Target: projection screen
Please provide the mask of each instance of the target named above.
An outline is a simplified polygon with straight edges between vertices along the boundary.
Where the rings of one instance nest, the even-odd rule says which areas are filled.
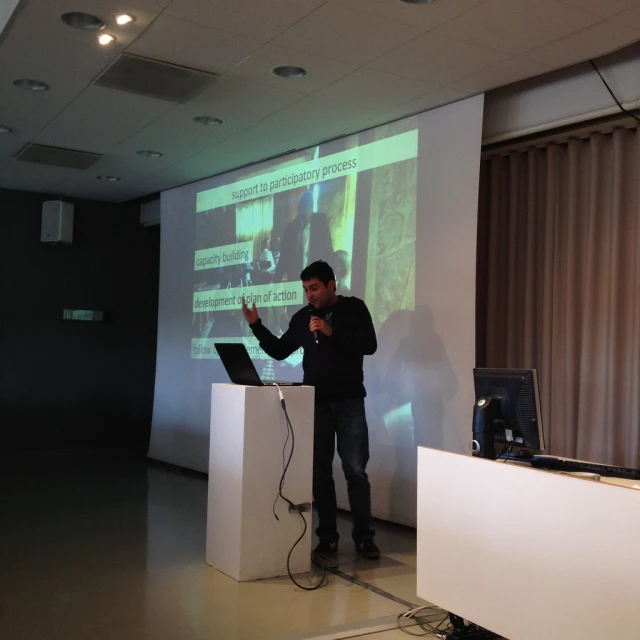
[[[335,268],[338,295],[363,298],[371,312],[380,345],[376,354],[365,358],[366,407],[370,434],[371,459],[368,469],[372,487],[373,516],[414,526],[416,491],[416,446],[425,445],[462,453],[468,449],[473,401],[472,369],[474,365],[476,227],[483,102],[480,96],[161,193],[161,252],[157,363],[150,457],[195,470],[207,472],[211,383],[229,381],[214,349],[214,342],[244,342],[263,380],[302,380],[301,351],[278,363],[262,351],[239,310],[242,297],[256,304],[265,325],[278,336],[286,331],[290,317],[306,303],[299,275],[304,265],[322,258]],[[335,468],[340,507],[349,507],[337,455]]]

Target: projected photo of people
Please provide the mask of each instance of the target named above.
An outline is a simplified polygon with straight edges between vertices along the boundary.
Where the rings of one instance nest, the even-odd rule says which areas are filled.
[[[234,182],[216,182],[220,186],[198,193],[195,247],[192,359],[216,358],[215,341],[243,341],[264,379],[278,378],[296,380],[301,377],[302,351],[295,353],[282,363],[272,361],[261,349],[239,311],[242,297],[256,304],[262,319],[277,336],[286,332],[291,316],[306,303],[299,275],[309,263],[322,259],[333,265],[338,295],[364,298],[378,331],[393,312],[415,308],[415,247],[417,171],[417,132],[410,120],[380,127],[251,167],[234,174]]]
[[[328,259],[333,253],[333,245],[327,215],[314,209],[314,188],[303,191],[297,206],[296,217],[288,223],[284,231],[280,251],[280,258],[275,272],[277,281],[296,279],[305,266],[318,259]]]

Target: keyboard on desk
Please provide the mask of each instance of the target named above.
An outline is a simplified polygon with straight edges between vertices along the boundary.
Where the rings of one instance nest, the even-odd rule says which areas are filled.
[[[589,462],[542,456],[534,456],[527,461],[535,468],[559,472],[563,472],[572,473],[576,472],[597,474],[604,477],[610,477],[621,478],[631,480],[640,480],[640,469],[626,468]]]

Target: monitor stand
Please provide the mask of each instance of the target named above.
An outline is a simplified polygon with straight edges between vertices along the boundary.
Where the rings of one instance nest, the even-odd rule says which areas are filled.
[[[502,637],[495,633],[471,623],[467,624],[465,620],[454,614],[449,613],[450,621],[454,631],[446,636],[446,640],[503,640]]]

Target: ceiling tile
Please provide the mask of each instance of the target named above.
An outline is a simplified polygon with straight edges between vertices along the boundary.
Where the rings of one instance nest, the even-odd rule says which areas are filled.
[[[424,5],[414,5],[388,0],[340,0],[340,5],[346,8],[372,14],[386,19],[411,25],[424,31],[430,30],[470,10],[487,0],[450,0],[446,2],[435,2]]]
[[[115,42],[107,46],[100,46],[96,39],[96,32],[72,28],[62,22],[61,15],[67,12],[79,11],[77,0],[60,0],[53,3],[46,0],[30,0],[19,13],[12,31],[29,30],[31,44],[42,42],[68,48],[72,46],[83,47],[84,52],[96,50],[106,53],[121,51],[138,37],[157,17],[166,1],[144,0],[136,3],[135,7],[123,2],[114,2],[110,0],[83,0],[81,10],[102,19],[106,23],[103,31],[115,35]],[[126,11],[135,16],[135,21],[125,26],[118,26],[113,16],[121,11]]]
[[[78,0],[27,0],[0,45],[0,121],[13,127],[16,133],[0,137],[0,186],[53,192],[65,190],[74,195],[117,202],[193,180],[449,103],[465,96],[604,53],[640,37],[640,0],[439,0],[428,5],[412,6],[391,0],[133,0],[134,6],[122,0],[82,0],[82,10],[102,17],[118,39],[111,47],[98,47],[94,33],[71,29],[61,22],[60,13],[78,9]],[[139,96],[117,93],[92,85],[95,78],[128,46],[133,53],[223,74],[216,84],[187,104],[175,106]],[[13,158],[29,141],[76,148],[106,154],[90,171],[81,172],[16,162]],[[624,72],[602,60],[603,73],[618,94],[636,96],[637,56],[632,55]],[[34,77],[50,83],[51,90],[43,94],[21,91],[10,85],[16,77]],[[296,64],[311,70],[308,77],[291,81],[273,76],[271,69],[278,64]],[[226,120],[221,127],[202,127],[191,120],[201,114],[215,115]],[[113,27],[113,13],[127,10],[137,21],[127,27]],[[123,181],[111,184],[96,180],[98,172],[122,175]],[[135,152],[148,147],[165,153],[161,158],[140,158]],[[514,56],[529,45],[536,48]],[[610,99],[602,86],[604,104]]]
[[[255,162],[266,156],[257,156],[254,149],[246,144],[246,137],[239,139],[231,137],[188,158],[165,169],[161,172],[140,182],[137,186],[147,193],[151,193],[216,175],[241,166]]]
[[[338,133],[342,136],[355,134],[388,123],[394,119],[387,114],[383,113],[350,126],[343,129]]]
[[[262,121],[259,125],[267,138],[264,145],[259,145],[267,152],[270,145],[282,140],[282,147],[299,149],[333,137],[343,128],[376,115],[376,110],[341,103],[313,96],[309,96]],[[250,130],[244,132],[250,136]]]
[[[166,169],[161,173],[141,182],[139,186],[150,190],[160,181],[169,181],[173,185],[179,185],[210,177],[245,164],[255,161],[255,157],[246,148],[242,149],[235,145],[226,145],[223,141],[219,150],[217,146],[203,150],[191,157]]]
[[[304,148],[336,136],[342,127],[340,123],[354,124],[375,115],[370,110],[312,97],[305,98],[247,129],[215,143],[198,153],[163,171],[162,175],[177,177],[184,183],[206,177],[250,163],[256,162],[281,153]],[[144,183],[152,184],[153,180]]]
[[[360,65],[376,58],[418,36],[423,31],[412,26],[386,20],[377,16],[349,10],[341,7],[340,2],[329,2],[273,40],[273,43]]]
[[[451,89],[455,89],[469,95],[481,92],[542,74],[551,70],[550,66],[519,57],[515,57],[483,70],[446,86]]]
[[[104,153],[131,136],[174,106],[168,102],[129,93],[117,91],[96,86],[90,86],[55,118],[34,140],[39,144],[69,148],[97,153]]]
[[[208,26],[224,31],[247,36],[264,42],[268,41],[322,5],[326,0],[254,0],[235,0],[231,2],[224,0],[174,0],[165,12],[165,15]]]
[[[10,31],[0,49],[0,93],[2,100],[0,107],[0,116],[5,123],[10,126],[13,119],[19,119],[25,124],[33,128],[34,133],[47,124],[97,76],[118,54],[117,50],[108,51],[98,45],[80,46],[65,41],[59,42],[53,38],[45,37],[23,38],[19,29]],[[37,92],[21,90],[12,85],[13,79],[28,78],[42,81],[49,85],[49,91]],[[55,65],[50,62],[55,55]]]
[[[176,174],[172,174],[169,170],[165,170],[165,171],[144,180],[136,184],[134,188],[138,190],[137,197],[140,197],[161,192],[168,189],[188,183],[191,180],[186,180]]]
[[[462,92],[447,88],[441,88],[395,108],[360,122],[353,126],[343,129],[340,133],[345,135],[349,135],[407,117],[447,104],[452,103],[467,96]]]
[[[305,94],[309,94],[331,83],[353,71],[357,68],[354,64],[344,62],[299,50],[272,44],[268,44],[229,71],[224,77],[242,78]],[[285,79],[270,73],[274,66],[287,65],[299,66],[309,71],[309,75],[303,78]]]
[[[136,22],[128,29],[111,30],[119,39],[112,45],[102,48],[96,41],[95,34],[66,26],[59,17],[66,10],[78,10],[69,0],[54,3],[37,1],[25,5],[0,47],[0,94],[3,98],[0,107],[0,116],[4,121],[19,122],[22,129],[27,130],[34,136],[87,87],[154,18],[155,14],[136,9]],[[12,81],[18,78],[30,78],[40,80],[50,85],[49,91],[36,93],[18,89],[12,86]],[[85,10],[94,12],[104,19],[111,18],[111,11],[118,6],[95,0],[87,0]]]
[[[314,96],[357,106],[368,107],[375,105],[377,109],[385,111],[434,90],[434,86],[424,82],[382,72],[367,68],[361,68],[313,94]]]
[[[212,143],[229,135],[223,126],[206,126],[193,122],[191,114],[185,111],[185,107],[176,107],[159,118],[139,132],[112,149],[111,152],[120,156],[132,156],[137,150],[146,149],[152,149],[162,152],[166,158],[176,162],[186,158]]]
[[[225,76],[215,85],[187,104],[176,108],[160,117],[154,122],[112,150],[122,155],[135,153],[138,149],[149,148],[159,150],[175,162],[181,160],[214,143],[250,126],[276,112],[301,99],[303,95]],[[225,120],[223,125],[212,127],[193,122],[193,118],[199,115],[211,115]]]
[[[11,134],[0,134],[0,165],[4,165],[15,157],[31,140],[31,136],[16,129]]]
[[[530,0],[526,2],[515,2],[511,0],[487,0],[489,1],[435,29],[435,33],[473,44],[515,55],[548,43],[600,21],[597,16],[550,0]]]
[[[58,185],[65,180],[76,177],[84,172],[71,169],[68,169],[13,160],[0,171],[0,187],[19,190],[53,192]]]
[[[621,23],[608,20],[558,41],[540,48],[528,52],[523,56],[528,59],[557,67],[569,65],[598,56],[606,52],[612,51],[637,40],[640,38],[640,30],[631,28]]]
[[[468,94],[448,87],[444,87],[436,90],[426,95],[409,102],[385,113],[389,120],[393,120],[418,113],[451,103],[466,97]]]
[[[133,3],[126,0],[83,0],[82,5],[82,11],[92,13],[94,13],[104,19],[109,18],[118,13],[128,13],[133,15],[138,19],[140,11],[146,11],[160,13],[170,4],[171,0],[133,0]],[[77,0],[56,0],[56,8],[61,9],[60,13],[67,11],[78,11],[78,4]],[[45,3],[51,4],[48,0],[44,0]]]
[[[148,177],[157,173],[170,164],[170,160],[165,157],[157,158],[147,158],[135,155],[123,157],[113,154],[106,154],[97,163],[79,175],[75,182],[81,181],[92,184],[98,175],[109,175],[119,177],[118,185],[130,186]],[[101,183],[106,181],[97,181]]]
[[[221,74],[240,62],[262,46],[263,42],[170,17],[160,16],[132,45],[127,48],[127,52],[154,59],[187,67]]]
[[[612,19],[615,22],[626,25],[626,26],[640,30],[640,5],[634,8],[614,16]]]
[[[225,120],[224,129],[230,133],[240,130],[302,99],[304,95],[291,90],[264,85],[238,78],[225,76],[218,83],[189,102],[184,111],[194,115],[210,114]],[[291,89],[297,85],[292,84]]]
[[[163,158],[156,159],[136,157],[132,158],[109,155],[104,157],[88,170],[70,175],[56,185],[56,190],[66,196],[93,198],[101,200],[118,202],[125,201],[143,194],[144,190],[139,187],[140,182],[161,172],[168,164],[161,165]],[[120,181],[112,182],[97,179],[98,175],[109,175],[119,177]]]
[[[637,6],[640,4],[637,0],[557,0],[565,4],[589,12],[602,17],[609,17]]]
[[[508,55],[490,49],[455,41],[440,35],[430,32],[366,65],[367,67],[416,79],[438,86],[445,85],[507,59]]]

